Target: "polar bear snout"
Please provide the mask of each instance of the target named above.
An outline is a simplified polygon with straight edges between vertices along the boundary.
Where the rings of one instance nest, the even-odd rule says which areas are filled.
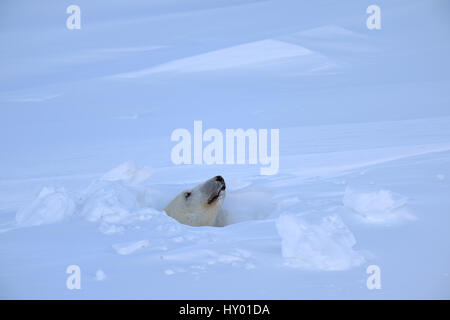
[[[222,176],[217,176],[213,178],[212,178],[205,182],[202,186],[202,192],[203,192],[208,195],[207,204],[209,205],[213,204],[216,200],[224,197],[225,193],[226,185],[224,180]]]
[[[216,175],[215,180],[224,184],[225,187],[225,182],[222,176],[217,176]]]

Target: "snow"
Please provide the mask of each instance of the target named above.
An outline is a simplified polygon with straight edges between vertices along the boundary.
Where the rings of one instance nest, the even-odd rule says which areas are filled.
[[[273,199],[273,195],[269,192],[264,190],[248,190],[244,191],[237,191],[228,193],[226,202],[223,206],[222,214],[218,216],[219,221],[218,224],[224,226],[250,220],[262,220],[268,218],[274,211],[276,207],[276,203]]]
[[[0,64],[0,299],[312,299],[392,299],[449,298],[450,184],[450,67],[449,20],[445,0],[381,2],[382,30],[368,30],[365,25],[367,4],[361,2],[224,0],[162,1],[97,2],[78,0],[82,13],[82,30],[65,29],[66,8],[47,0],[35,4],[19,0],[3,5]],[[259,165],[174,165],[170,159],[173,129],[184,128],[192,132],[195,120],[201,120],[205,129],[280,129],[279,171],[276,175],[260,176]],[[176,194],[219,174],[225,178],[227,189],[218,227],[193,227],[180,224],[162,210]],[[67,290],[67,266],[81,267],[81,290]],[[366,285],[368,265],[380,267],[382,288],[370,291]]]
[[[296,266],[308,269],[319,270],[345,270],[360,265],[364,262],[364,258],[357,252],[353,250],[356,240],[354,236],[339,216],[335,215],[324,217],[317,223],[310,223],[301,218],[294,215],[283,215],[278,218],[276,226],[282,242],[281,250],[283,258],[287,259],[286,263],[291,266]]]
[[[370,192],[358,191],[354,191],[347,187],[343,199],[343,205],[353,210],[358,214],[359,214],[364,221],[370,223],[391,223],[406,220],[413,220],[416,218],[404,208],[407,203],[407,199],[403,196],[391,192],[391,191],[382,189],[380,190]]]
[[[27,206],[18,211],[16,215],[16,221],[17,225],[22,227],[27,226],[36,226],[44,224],[54,223],[62,220],[74,214],[75,208],[75,203],[68,194],[64,188],[58,188],[46,187],[41,190],[36,199]]]
[[[265,40],[243,44],[198,55],[169,62],[163,64],[152,68],[130,73],[114,75],[113,78],[135,78],[162,72],[201,72],[222,70],[239,68],[241,70],[246,67],[261,68],[266,68],[271,65],[276,64],[276,68],[280,68],[279,64],[297,60],[297,68],[300,62],[302,65],[302,69],[306,72],[330,67],[333,63],[319,54],[300,46],[272,39],[265,39]]]
[[[127,255],[132,253],[142,248],[148,247],[150,245],[149,244],[148,240],[142,240],[133,243],[119,244],[117,244],[113,245],[114,250],[120,255]]]
[[[110,171],[105,174],[101,179],[107,181],[123,181],[129,184],[136,184],[147,179],[151,176],[151,172],[149,168],[146,167],[142,168],[137,168],[135,164],[128,162],[126,162]]]
[[[106,279],[107,277],[103,270],[99,269],[98,271],[97,269],[96,276],[97,277],[95,277],[97,281],[102,281]]]

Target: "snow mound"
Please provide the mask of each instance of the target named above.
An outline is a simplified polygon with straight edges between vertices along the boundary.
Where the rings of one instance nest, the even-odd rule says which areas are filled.
[[[363,222],[370,223],[377,223],[381,224],[398,222],[406,220],[413,220],[416,218],[408,212],[405,208],[407,202],[407,198],[403,196],[384,189],[373,191],[356,191],[347,187],[344,194],[343,199],[344,206],[353,210]]]
[[[133,186],[127,185],[121,181],[109,181],[97,180],[92,183],[83,193],[79,201],[79,215],[89,221],[101,223],[99,229],[102,233],[109,234],[122,233],[128,225],[131,227],[135,224],[144,221],[152,219],[155,215],[159,215],[163,213],[156,209],[155,200],[152,189],[141,186]]]
[[[146,180],[151,176],[152,173],[149,167],[138,168],[134,163],[130,162],[126,162],[106,173],[101,179],[107,181],[123,181],[128,184],[132,185],[136,185]]]
[[[36,199],[29,205],[17,212],[16,217],[16,222],[19,227],[34,226],[58,222],[74,214],[76,206],[72,198],[64,188],[60,188],[44,187],[40,192]]]
[[[79,193],[69,193],[63,188],[45,187],[32,203],[16,213],[16,222],[19,227],[54,223],[74,215],[92,222],[100,222],[99,230],[103,233],[107,234],[122,233],[127,226],[137,222],[151,219],[156,214],[162,213],[154,208],[161,206],[158,202],[158,193],[142,184],[151,174],[148,168],[138,168],[129,161],[112,170],[99,179],[94,180],[86,189]]]
[[[212,51],[193,56],[187,57],[172,61],[150,68],[133,72],[117,74],[112,78],[136,78],[152,74],[165,72],[178,73],[189,73],[236,69],[248,67],[253,68],[255,67],[264,69],[274,64],[285,63],[294,63],[304,71],[308,72],[312,70],[333,65],[332,61],[319,53],[310,50],[299,45],[273,39],[264,39],[266,40],[257,41]]]
[[[84,193],[84,202],[81,211],[81,215],[90,221],[96,221],[100,220],[113,223],[123,220],[128,216],[130,211],[136,210],[138,206],[136,194],[129,188],[119,182],[114,182],[94,181]]]
[[[265,191],[248,190],[244,191],[232,192],[228,193],[224,202],[222,212],[218,215],[216,223],[217,226],[223,226],[251,220],[259,220],[266,219],[275,209],[275,204],[273,201],[271,192]]]
[[[346,270],[360,265],[365,261],[363,256],[352,248],[356,243],[355,238],[351,232],[346,226],[340,217],[336,215],[324,217],[315,223],[307,221],[299,216],[285,214],[280,216],[276,222],[277,230],[282,240],[282,255],[288,266],[314,270],[324,270],[328,271],[339,270]]]

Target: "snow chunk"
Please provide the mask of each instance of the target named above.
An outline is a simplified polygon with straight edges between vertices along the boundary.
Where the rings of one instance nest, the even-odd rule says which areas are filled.
[[[407,202],[407,198],[401,195],[392,192],[388,190],[368,191],[355,191],[347,187],[343,199],[343,204],[357,213],[364,222],[371,223],[391,223],[406,220],[413,220],[416,218],[408,212],[404,207]]]
[[[123,229],[113,226],[117,224],[128,225],[138,221],[148,220],[160,212],[153,208],[152,190],[135,186],[126,185],[123,181],[113,181],[97,180],[92,183],[83,193],[79,201],[80,215],[89,221],[101,221],[101,231],[108,234],[123,232]]]
[[[172,270],[170,269],[169,269],[168,269],[163,272],[167,275],[172,275],[176,273]]]
[[[74,213],[75,209],[75,204],[73,200],[64,188],[60,188],[44,187],[36,198],[31,204],[17,212],[16,219],[17,224],[22,227],[27,226],[35,226],[53,223],[60,221]]]
[[[138,208],[136,192],[119,182],[99,181],[95,181],[84,191],[84,201],[81,212],[81,215],[90,221],[96,221],[101,220],[110,223],[116,223],[127,218],[129,216],[129,212]]]
[[[128,255],[137,251],[143,248],[145,248],[149,246],[149,241],[147,240],[142,240],[137,242],[125,243],[117,244],[113,245],[113,249],[120,255]]]
[[[103,270],[99,269],[100,270],[97,270],[95,279],[98,281],[102,281],[106,279],[106,275]]]
[[[316,270],[346,270],[361,265],[364,261],[364,257],[352,249],[356,242],[353,235],[343,222],[341,218],[336,215],[324,217],[317,223],[310,223],[299,217],[294,215],[281,215],[278,219],[276,223],[277,230],[282,240],[282,255],[286,260],[286,264],[290,266]]]

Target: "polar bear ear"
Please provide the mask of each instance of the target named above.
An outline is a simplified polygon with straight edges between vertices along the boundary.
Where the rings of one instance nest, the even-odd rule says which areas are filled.
[[[188,192],[188,191],[184,193],[185,199],[189,198],[191,196],[191,192]]]

